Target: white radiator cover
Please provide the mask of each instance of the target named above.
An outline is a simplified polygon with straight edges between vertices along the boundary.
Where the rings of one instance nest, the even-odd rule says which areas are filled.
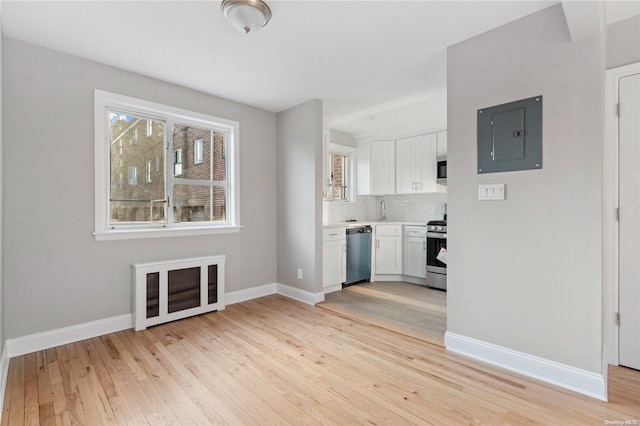
[[[151,326],[213,311],[225,310],[225,255],[203,257],[133,264],[132,271],[134,311],[134,327],[137,332]],[[182,270],[191,270],[192,275],[198,273],[199,268],[199,284],[197,278],[193,282],[192,288],[170,294],[170,274],[180,274]],[[157,298],[148,295],[148,278],[149,274],[156,274],[158,291]],[[209,286],[210,278],[215,278],[215,301],[209,304]],[[170,299],[186,300],[190,306],[183,309],[170,305]],[[209,277],[210,266],[215,266],[215,277]],[[152,313],[148,314],[148,306],[156,307]],[[153,282],[150,286],[156,286]],[[171,308],[175,311],[170,312]]]

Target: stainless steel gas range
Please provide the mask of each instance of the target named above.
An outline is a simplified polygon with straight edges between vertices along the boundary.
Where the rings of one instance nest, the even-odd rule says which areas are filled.
[[[429,221],[427,225],[427,237],[426,242],[427,246],[426,275],[426,282],[429,287],[446,290],[447,264],[437,258],[443,248],[446,250],[447,242],[447,224],[446,220],[438,220],[436,221]]]

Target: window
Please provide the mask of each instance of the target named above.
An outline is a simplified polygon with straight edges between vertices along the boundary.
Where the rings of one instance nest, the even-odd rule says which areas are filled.
[[[173,176],[181,176],[182,174],[182,149],[175,149],[173,153]]]
[[[332,201],[353,201],[353,164],[354,148],[330,143],[329,146],[329,154],[327,160],[327,187],[325,191],[325,199]]]
[[[128,170],[127,174],[128,178],[128,184],[131,185],[137,185],[137,167],[135,166],[128,166]]]
[[[200,164],[203,162],[204,154],[204,144],[203,139],[198,139],[194,141],[194,164]]]
[[[237,232],[239,228],[239,212],[236,204],[239,195],[237,181],[238,172],[237,145],[238,123],[215,117],[96,90],[95,94],[96,144],[96,228],[94,234],[98,240],[179,235],[193,235],[224,232]],[[144,181],[138,179],[138,169],[146,171]],[[138,142],[123,147],[122,140]],[[126,173],[126,185],[122,185],[122,177]],[[155,159],[155,178],[151,175]]]
[[[145,182],[148,183],[152,183],[152,163],[151,159],[146,161],[145,172],[146,177]]]

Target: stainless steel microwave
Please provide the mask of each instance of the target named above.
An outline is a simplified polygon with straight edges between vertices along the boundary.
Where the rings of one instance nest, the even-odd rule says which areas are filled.
[[[446,185],[447,183],[447,161],[445,160],[443,161],[438,161],[437,164],[437,183],[442,185]]]

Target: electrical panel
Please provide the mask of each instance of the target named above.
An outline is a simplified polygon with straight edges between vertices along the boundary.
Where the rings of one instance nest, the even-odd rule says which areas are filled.
[[[542,169],[542,95],[531,98],[478,110],[477,115],[477,165],[479,174],[488,173],[537,169]]]

